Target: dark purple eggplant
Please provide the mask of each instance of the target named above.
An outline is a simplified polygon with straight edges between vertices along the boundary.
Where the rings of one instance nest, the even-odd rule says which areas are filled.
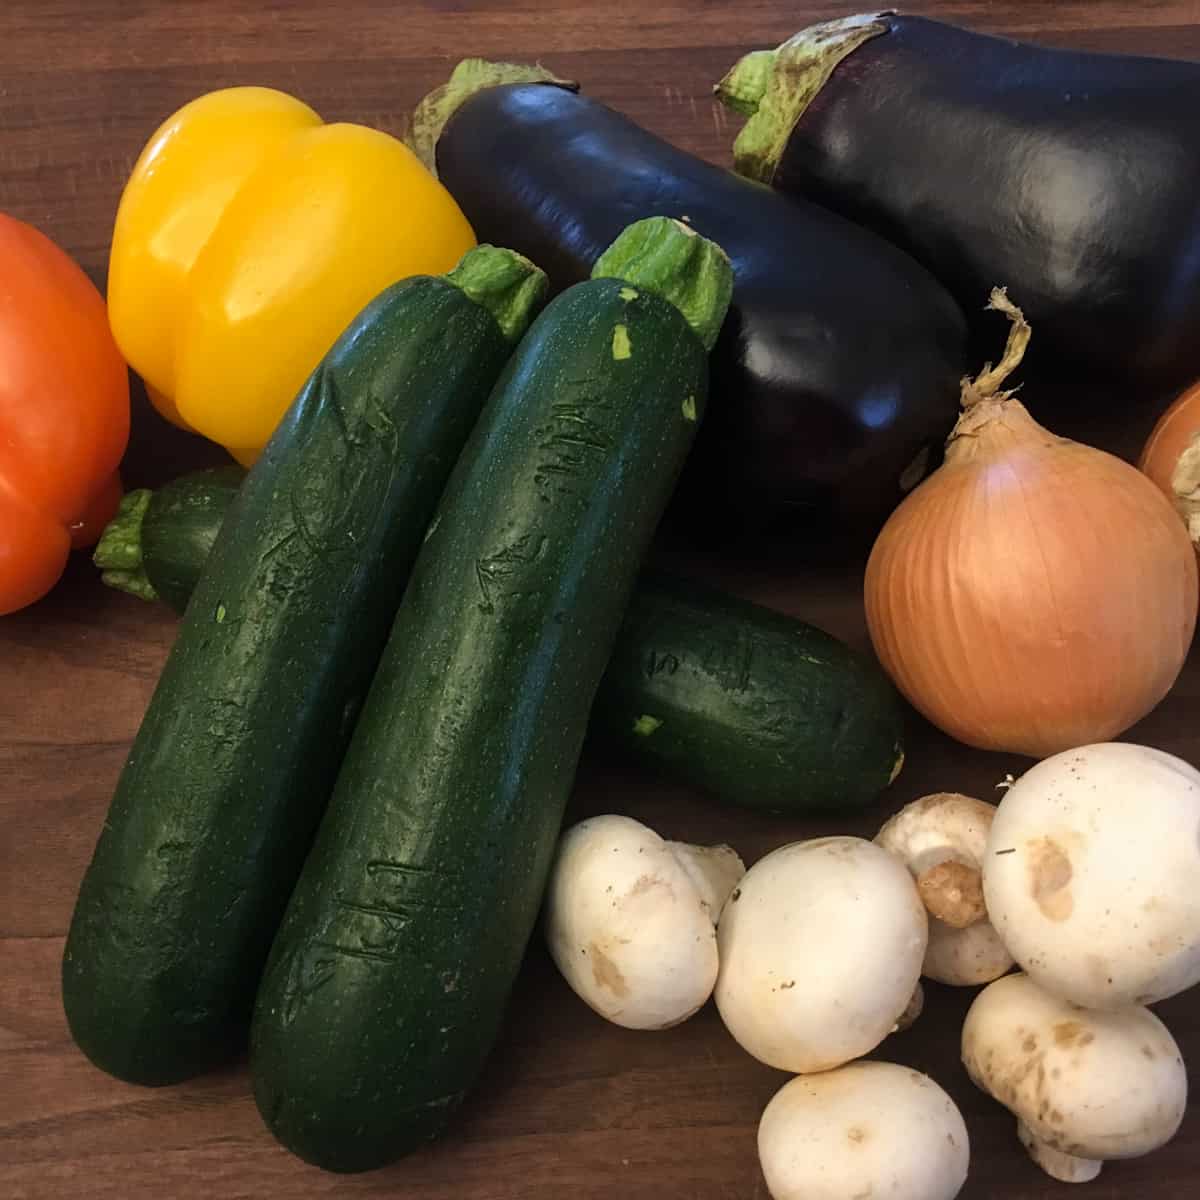
[[[673,147],[621,115],[539,70],[469,61],[416,109],[410,141],[459,202],[480,240],[511,246],[539,263],[559,290],[586,277],[600,253],[630,221],[655,214],[678,217],[726,249],[736,270],[733,303],[713,358],[712,400],[673,512],[708,526],[716,516],[735,514],[737,524],[763,527],[782,515],[799,515],[828,539],[853,530],[876,530],[953,425],[965,359],[965,320],[949,294],[909,256],[870,233],[815,205],[800,205]]]
[[[716,88],[721,100],[751,117],[734,146],[738,171],[792,195],[821,203],[903,246],[940,278],[979,322],[986,321],[979,299],[995,285],[1005,285],[1035,330],[1034,367],[1117,378],[1148,398],[1200,374],[1200,64],[1052,49],[979,34],[924,18],[883,13],[844,18],[804,30],[777,49],[747,55]]]

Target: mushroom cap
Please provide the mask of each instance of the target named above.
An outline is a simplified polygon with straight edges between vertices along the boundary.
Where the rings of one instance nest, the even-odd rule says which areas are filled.
[[[1187,1092],[1186,1074],[1178,1046],[1162,1022],[1146,1008],[1135,1006],[1113,1011],[1084,1010],[1043,990],[1025,974],[1014,974],[994,982],[981,992],[968,1012],[962,1035],[962,1059],[973,1081],[1018,1116],[1040,1143],[1074,1157],[1103,1160],[1138,1156],[1161,1146],[1177,1131],[1184,1114]]]
[[[718,928],[720,970],[714,994],[722,1019],[735,1039],[753,1056],[775,1068],[797,1073],[824,1071],[870,1052],[895,1028],[918,984],[927,938],[926,914],[910,874],[899,861],[873,843],[855,837],[832,837],[787,845],[768,854],[747,872],[722,912]]]
[[[1075,1003],[1096,1009],[1151,1003],[1185,990],[1200,979],[1200,772],[1174,756],[1144,746],[1105,742],[1056,755],[1034,766],[1011,787],[997,809],[984,860],[984,894],[991,921],[1021,968],[1042,986]]]
[[[602,1017],[630,1029],[660,1029],[681,1022],[701,1008],[711,994],[718,970],[717,944],[710,902],[697,888],[690,863],[685,866],[667,841],[641,823],[624,816],[601,816],[582,821],[562,834],[547,888],[544,932],[554,961],[572,989]]]
[[[796,1077],[784,1085],[767,1105],[758,1128],[759,1157],[770,1194],[777,1200],[845,1200],[849,1197],[885,1196],[892,1200],[953,1200],[964,1184],[969,1166],[969,1140],[963,1118],[951,1098],[929,1077],[908,1068],[884,1062],[856,1062],[822,1074]]]
[[[981,872],[988,836],[997,808],[979,799],[956,793],[936,793],[911,802],[892,817],[878,832],[875,842],[905,862],[915,879],[947,863],[962,863],[975,872]],[[922,974],[938,982],[958,986],[974,986],[996,979],[1013,967],[1013,959],[991,923],[985,918],[960,928],[929,914],[929,939]]]

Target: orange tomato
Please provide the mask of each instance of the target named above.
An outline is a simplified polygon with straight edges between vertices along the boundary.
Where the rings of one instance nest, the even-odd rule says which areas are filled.
[[[43,596],[60,577],[71,547],[91,544],[115,509],[121,493],[117,470],[127,444],[129,428],[128,371],[111,335],[103,298],[78,265],[45,235],[18,220],[0,213],[0,615],[16,611]]]

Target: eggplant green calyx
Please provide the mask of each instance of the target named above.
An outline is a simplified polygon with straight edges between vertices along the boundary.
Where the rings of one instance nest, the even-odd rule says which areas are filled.
[[[424,165],[436,176],[436,146],[443,130],[460,106],[480,91],[507,84],[540,83],[577,91],[578,83],[559,78],[538,65],[498,63],[471,57],[460,62],[447,82],[432,91],[419,102],[412,115],[405,140]]]
[[[738,61],[714,89],[717,98],[729,108],[749,118],[734,144],[735,169],[743,176],[770,184],[795,126],[840,63],[866,41],[889,30],[889,12],[858,14],[805,28],[773,50],[751,52]]]

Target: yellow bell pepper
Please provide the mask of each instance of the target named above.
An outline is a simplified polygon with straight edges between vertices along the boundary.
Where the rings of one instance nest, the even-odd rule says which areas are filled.
[[[309,374],[357,312],[397,278],[449,271],[475,242],[470,226],[451,196],[400,140],[362,125],[325,123],[311,108],[289,95],[266,88],[240,87],[209,93],[181,108],[158,129],[140,155],[120,201],[110,255],[108,301],[112,333],[127,360],[143,378],[153,403],[167,418],[224,446],[246,466],[254,460]]]

